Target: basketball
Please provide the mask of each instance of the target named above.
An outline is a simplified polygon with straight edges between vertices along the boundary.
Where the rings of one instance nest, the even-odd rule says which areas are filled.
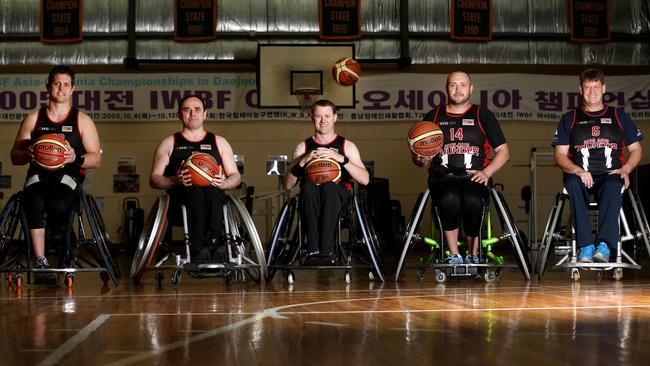
[[[341,177],[341,168],[338,162],[334,160],[325,158],[321,158],[313,160],[309,163],[307,165],[305,169],[305,173],[307,180],[318,185],[324,183],[332,181],[338,183]]]
[[[421,121],[412,126],[408,133],[408,144],[411,151],[415,154],[422,157],[430,157],[435,155],[440,151],[444,144],[444,138],[443,133],[438,125],[429,121]]]
[[[213,178],[221,174],[221,167],[217,162],[214,157],[206,153],[195,153],[184,162],[184,168],[188,168],[193,185],[197,186],[206,187],[211,185]]]
[[[61,136],[57,134],[44,134],[36,139],[32,146],[35,164],[40,167],[47,170],[54,171],[60,169],[64,164],[65,159],[64,154],[68,150],[65,143],[65,139]]]
[[[339,84],[345,86],[350,86],[354,84],[359,80],[361,72],[361,68],[358,62],[351,58],[342,58],[336,61],[332,69],[332,74],[335,81]]]

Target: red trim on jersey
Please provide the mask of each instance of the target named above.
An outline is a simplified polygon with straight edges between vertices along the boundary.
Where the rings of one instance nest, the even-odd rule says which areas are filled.
[[[477,105],[477,109],[476,113],[477,117],[477,122],[479,127],[486,138],[487,140],[487,135],[480,119],[480,105]]]
[[[48,112],[47,111],[47,106],[45,109],[47,119],[51,122],[57,124],[59,124],[67,120],[73,108],[71,107],[68,111],[66,115],[63,119],[59,121],[55,121],[51,119]]]
[[[445,113],[447,116],[454,117],[461,117],[465,115],[474,105],[470,104],[470,106],[463,112],[459,114],[452,113],[447,111],[447,105],[445,105]]]
[[[79,118],[80,110],[77,109],[76,127],[79,132],[80,137],[83,146],[83,132],[81,128],[80,127],[79,122],[80,124]]]
[[[617,122],[622,132],[623,130],[623,138],[621,146],[619,147],[620,151],[619,161],[622,168],[625,162],[625,147],[627,146],[625,138],[625,131],[619,118],[618,112],[618,108],[614,107],[615,108],[614,113]]]
[[[321,146],[325,146],[330,144],[334,142],[339,136],[338,134],[335,134],[335,137],[331,140],[328,142],[322,144],[316,141],[314,137],[315,136],[312,136],[310,137],[315,144]],[[305,148],[306,150],[306,145]]]
[[[221,149],[220,151],[217,139],[217,135],[215,133],[214,137],[214,141],[215,147],[216,148],[222,164],[223,165],[224,160],[222,154]],[[224,175],[226,174],[222,171],[224,174]]]
[[[181,130],[181,133],[179,134],[182,138],[188,142],[195,143],[202,141],[206,136],[208,132],[206,131],[204,131],[204,133],[201,138],[200,138],[196,140],[192,140],[183,135]]]
[[[581,108],[583,112],[584,113],[590,117],[599,117],[603,115],[608,111],[609,107],[610,106],[605,105],[605,106],[602,112],[598,114],[592,113],[594,114],[587,112],[582,106]]]
[[[432,122],[437,123],[437,120],[440,109],[440,106],[438,106],[435,110],[435,114]]]
[[[571,132],[576,122],[577,110],[575,109],[572,111],[574,112],[573,115],[573,119],[569,128],[569,132]]]
[[[484,140],[484,146],[483,146],[485,153],[485,157],[483,162],[483,166],[484,168],[489,164],[489,160],[488,157],[491,151],[490,148],[489,139],[488,141],[487,135],[484,128],[483,127],[480,117],[480,105],[477,105],[477,109],[476,113],[477,117],[477,123],[479,127],[484,135],[485,139]]]

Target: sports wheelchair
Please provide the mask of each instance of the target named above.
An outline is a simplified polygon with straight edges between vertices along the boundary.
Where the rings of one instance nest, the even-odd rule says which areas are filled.
[[[204,278],[221,277],[228,283],[234,275],[236,281],[244,281],[247,276],[257,282],[263,280],[267,274],[266,262],[263,249],[256,229],[251,217],[240,199],[227,193],[223,206],[224,218],[224,239],[222,243],[226,247],[227,256],[224,261],[212,263],[192,263],[190,255],[190,247],[191,239],[188,233],[188,225],[186,208],[182,205],[183,238],[181,242],[172,239],[171,225],[167,225],[170,200],[169,195],[162,195],[156,200],[146,221],[144,229],[139,239],[131,267],[131,277],[136,283],[140,282],[147,270],[157,270],[156,278],[159,286],[163,280],[162,270],[172,270],[171,282],[176,285],[181,279],[181,273],[185,270],[192,278]]]
[[[494,282],[500,277],[503,268],[512,267],[519,267],[525,279],[530,280],[531,265],[526,250],[526,244],[522,234],[518,229],[515,221],[501,193],[490,187],[490,193],[504,233],[500,236],[492,236],[491,212],[486,202],[483,226],[486,238],[480,240],[479,251],[480,264],[448,264],[444,261],[445,255],[445,247],[439,243],[444,242],[443,232],[439,229],[441,241],[421,235],[419,231],[425,207],[430,196],[429,189],[419,194],[406,227],[403,240],[404,244],[402,250],[396,258],[393,267],[395,281],[399,281],[401,275],[405,268],[417,268],[419,281],[424,280],[426,268],[431,268],[435,270],[435,278],[437,282],[442,283],[446,281],[448,277],[477,277],[482,276],[486,282]],[[504,258],[493,253],[491,248],[496,244],[505,240],[509,241],[518,265],[504,263]],[[407,265],[406,260],[416,243],[423,243],[429,247],[431,254],[426,258],[420,258],[418,265]],[[435,209],[436,216],[432,232],[435,232],[435,223],[440,229],[441,223]]]
[[[385,275],[379,243],[371,221],[369,220],[357,195],[353,193],[344,205],[339,216],[336,237],[335,253],[337,258],[337,265],[305,265],[307,251],[306,247],[306,233],[303,232],[298,210],[298,196],[292,197],[283,205],[273,228],[268,248],[267,261],[268,272],[267,281],[271,281],[278,270],[282,270],[289,285],[296,281],[295,270],[322,269],[339,269],[345,271],[344,280],[348,285],[351,281],[351,273],[354,268],[367,268],[370,281],[377,279],[385,283]],[[346,228],[349,242],[343,242],[342,235]],[[358,262],[353,264],[353,259]]]
[[[79,189],[79,199],[71,213],[64,228],[55,228],[46,226],[46,251],[58,250],[58,264],[55,268],[41,269],[33,268],[31,257],[32,244],[26,222],[26,217],[21,205],[22,191],[11,196],[0,214],[0,272],[7,273],[7,279],[10,284],[15,283],[16,287],[21,287],[24,281],[23,273],[27,273],[27,283],[31,282],[30,274],[34,273],[35,277],[45,276],[45,281],[57,283],[57,274],[63,274],[64,284],[71,289],[73,285],[75,274],[79,272],[99,272],[103,283],[107,284],[109,280],[118,286],[120,281],[120,268],[111,253],[111,242],[98,206],[94,197]]]
[[[620,211],[619,227],[620,238],[618,242],[614,261],[610,263],[583,263],[577,262],[578,248],[576,247],[575,232],[571,221],[566,226],[562,226],[563,210],[570,196],[564,188],[563,191],[557,194],[549,215],[539,250],[536,266],[539,279],[543,277],[547,267],[547,263],[552,255],[558,255],[562,257],[553,265],[553,268],[568,268],[572,279],[578,282],[580,278],[580,270],[592,270],[597,271],[600,278],[605,271],[613,270],[612,276],[615,281],[622,280],[624,268],[638,270],[642,267],[624,250],[623,245],[628,242],[641,240],[645,246],[646,251],[650,256],[650,226],[638,194],[631,189],[623,191],[623,204]],[[598,204],[594,202],[589,202],[589,209],[595,213],[598,209]],[[628,218],[630,212],[634,220],[631,226]]]

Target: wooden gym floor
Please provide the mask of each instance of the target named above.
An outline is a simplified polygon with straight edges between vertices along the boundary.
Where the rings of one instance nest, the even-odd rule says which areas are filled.
[[[518,271],[508,270],[499,283],[486,284],[483,280],[449,280],[443,285],[434,281],[431,271],[421,284],[410,269],[401,282],[371,283],[363,271],[353,272],[351,285],[344,284],[342,271],[298,271],[295,285],[290,286],[279,276],[265,286],[246,283],[225,285],[221,279],[192,279],[184,275],[180,284],[171,285],[168,272],[161,288],[157,288],[153,273],[148,273],[141,285],[135,286],[126,278],[120,287],[103,287],[97,273],[78,273],[72,292],[61,286],[25,285],[21,290],[8,286],[4,276],[0,291],[0,322],[2,337],[0,344],[0,365],[406,365],[459,364],[482,365],[646,365],[650,357],[650,277],[643,272],[626,272],[621,282],[598,278],[595,273],[583,273],[580,283],[573,283],[565,272],[549,272],[543,281],[526,282]]]

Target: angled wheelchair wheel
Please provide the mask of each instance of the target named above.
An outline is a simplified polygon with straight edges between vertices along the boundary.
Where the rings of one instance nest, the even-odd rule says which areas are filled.
[[[27,228],[25,216],[20,207],[20,193],[16,193],[10,197],[0,214],[0,269],[9,269],[21,267],[20,260],[21,258],[31,244],[30,237]]]
[[[495,205],[498,209],[501,226],[505,233],[507,233],[509,240],[514,251],[517,262],[522,273],[527,280],[530,280],[531,266],[527,249],[527,243],[523,238],[522,234],[516,225],[516,222],[509,209],[502,194],[494,189],[491,189],[493,196]]]
[[[371,222],[367,217],[356,194],[353,198],[353,207],[359,228],[359,233],[362,238],[367,250],[370,262],[374,268],[376,274],[383,283],[385,280],[384,267],[377,237]]]
[[[106,233],[101,231],[104,226],[100,216],[97,204],[93,197],[82,191],[81,194],[81,201],[82,209],[88,223],[92,237],[91,243],[100,265],[105,268],[110,279],[117,285],[119,285],[120,278],[120,274],[118,266],[110,251],[110,239]]]
[[[402,250],[396,258],[393,267],[395,281],[399,280],[402,271],[406,263],[406,259],[410,253],[416,241],[416,238],[423,215],[423,212],[429,197],[429,191],[428,189],[424,192],[420,193],[416,201],[408,221],[403,239],[404,244]]]
[[[562,217],[565,201],[562,197],[562,193],[557,193],[555,199],[555,200],[550,212],[542,239],[542,245],[540,249],[540,253],[538,255],[536,266],[538,277],[541,279],[545,273],[546,265],[553,250],[554,242],[554,236]]]
[[[139,283],[154,257],[156,250],[165,231],[167,212],[169,205],[170,199],[168,195],[161,195],[154,203],[148,217],[145,225],[138,241],[131,267],[131,278],[137,283]]]
[[[242,257],[242,262],[248,275],[256,282],[266,278],[267,274],[267,267],[263,248],[257,231],[251,217],[242,201],[238,198],[229,195],[226,196],[224,221],[226,221],[226,228],[225,232],[229,240],[233,240],[236,244]]]
[[[277,269],[272,267],[275,265],[288,265],[290,260],[292,246],[290,242],[292,237],[292,233],[294,226],[294,220],[297,214],[297,199],[294,197],[284,204],[277,219],[272,232],[267,255],[267,281],[271,281],[276,273]]]
[[[642,203],[638,194],[631,189],[628,189],[628,197],[634,212],[635,220],[635,226],[634,230],[636,235],[641,238],[646,248],[647,254],[650,255],[650,228],[645,211],[644,211]]]

